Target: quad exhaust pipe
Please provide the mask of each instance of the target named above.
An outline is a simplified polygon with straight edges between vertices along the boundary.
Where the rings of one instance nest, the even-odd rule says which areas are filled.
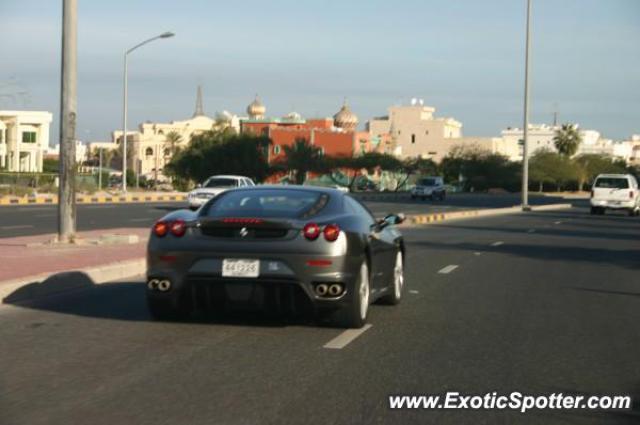
[[[171,287],[171,281],[167,279],[151,279],[150,281],[149,279],[147,286],[149,290],[157,290],[161,292],[165,292],[169,290]]]
[[[335,297],[340,296],[344,291],[344,286],[340,283],[326,284],[328,283],[320,283],[314,286],[315,292],[317,296],[322,297]]]

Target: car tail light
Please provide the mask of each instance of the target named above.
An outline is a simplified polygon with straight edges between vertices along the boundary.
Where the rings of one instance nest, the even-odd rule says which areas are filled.
[[[186,225],[185,221],[181,220],[177,220],[170,223],[170,228],[171,232],[174,236],[181,237],[186,233]]]
[[[330,225],[325,226],[323,233],[326,240],[332,242],[338,239],[340,233],[340,229],[338,225],[332,224],[328,224]]]
[[[153,228],[153,232],[156,236],[160,237],[164,237],[167,233],[169,229],[169,226],[167,222],[161,221],[159,221],[154,224]]]
[[[309,240],[313,240],[317,239],[320,234],[320,227],[315,223],[309,223],[304,226],[303,231],[304,237]]]

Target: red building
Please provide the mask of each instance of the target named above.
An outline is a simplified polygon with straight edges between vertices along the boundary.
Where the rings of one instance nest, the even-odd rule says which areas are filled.
[[[338,156],[352,156],[361,152],[360,143],[357,139],[356,129],[358,120],[345,103],[341,109],[333,118],[309,119],[303,119],[298,113],[291,113],[282,118],[265,118],[266,109],[257,97],[253,103],[248,106],[247,111],[249,115],[249,119],[241,121],[241,131],[269,137],[273,141],[269,154],[269,163],[284,157],[283,146],[291,146],[298,140],[304,140],[312,145],[319,147],[325,155]]]

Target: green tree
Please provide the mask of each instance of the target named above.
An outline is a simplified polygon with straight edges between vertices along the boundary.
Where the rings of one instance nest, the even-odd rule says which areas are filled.
[[[59,173],[59,160],[57,159],[50,158],[46,158],[44,159],[43,160],[43,173]]]
[[[535,152],[530,159],[529,164],[529,172],[530,182],[538,185],[538,190],[543,191],[545,185],[553,185],[559,191],[573,183],[578,181],[580,177],[579,173],[580,171],[575,162],[571,160],[568,156],[546,150],[540,150]]]
[[[284,156],[283,160],[274,165],[273,171],[289,171],[293,173],[293,179],[296,184],[303,184],[306,178],[308,172],[328,172],[327,161],[322,153],[321,149],[308,143],[306,139],[298,139],[291,145],[287,145],[283,146]]]
[[[586,184],[592,182],[598,174],[609,173],[624,173],[628,170],[624,161],[616,160],[607,155],[595,154],[584,154],[575,158],[574,162],[577,168],[578,176],[578,187],[580,190],[584,190]]]
[[[238,135],[223,131],[208,131],[193,137],[189,146],[178,152],[165,167],[165,171],[168,175],[177,179],[182,187],[187,186],[185,180],[193,182],[202,182],[211,175],[220,174],[238,174],[247,176],[256,181],[261,181],[269,175],[270,170],[267,161],[268,148],[271,142],[267,137],[245,134]]]
[[[555,133],[553,138],[554,144],[560,154],[571,158],[577,151],[582,140],[582,138],[578,129],[577,125],[569,124],[562,124],[562,125]]]
[[[459,182],[466,191],[484,191],[495,188],[499,188],[510,191],[518,190],[521,177],[519,163],[510,161],[507,157],[473,146],[455,146],[440,163],[440,169],[446,182]]]
[[[165,135],[165,142],[164,144],[166,149],[169,149],[170,156],[173,157],[177,152],[180,148],[180,144],[182,143],[182,137],[177,131],[171,131]]]

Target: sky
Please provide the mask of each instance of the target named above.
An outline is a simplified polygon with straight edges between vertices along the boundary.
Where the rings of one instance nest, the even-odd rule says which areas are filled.
[[[224,109],[241,115],[257,93],[272,117],[295,111],[307,117],[323,117],[335,114],[345,98],[361,122],[387,113],[388,106],[407,103],[415,97],[436,108],[436,115],[453,117],[462,122],[464,136],[498,136],[505,127],[522,127],[523,112],[526,0],[245,0],[241,2],[209,0],[78,0],[78,138],[85,141],[110,140],[110,132],[122,127],[123,51],[146,39],[170,30],[177,36],[148,44],[129,55],[129,129],[146,120],[163,122],[188,118],[193,114],[197,84],[203,87],[205,111],[211,116]],[[561,122],[579,123],[581,127],[600,131],[604,137],[620,140],[640,132],[640,0],[532,0],[531,122],[551,123],[556,109]],[[51,145],[57,143],[59,114],[62,0],[0,0],[0,109],[48,110],[54,114]]]

